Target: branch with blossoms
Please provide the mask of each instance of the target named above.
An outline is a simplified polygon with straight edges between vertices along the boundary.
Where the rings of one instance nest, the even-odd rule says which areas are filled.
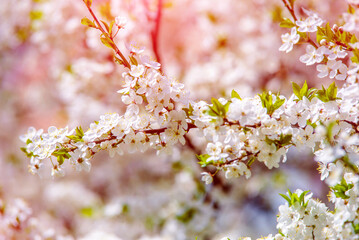
[[[277,168],[287,160],[287,153],[290,147],[305,147],[311,149],[319,166],[322,180],[326,180],[331,172],[337,172],[336,184],[332,185],[330,194],[336,208],[336,212],[330,212],[326,206],[300,190],[282,196],[288,203],[279,208],[278,226],[279,233],[270,239],[336,239],[344,234],[349,238],[359,233],[358,201],[359,197],[358,181],[359,177],[359,93],[358,72],[359,54],[355,35],[341,27],[326,25],[322,27],[324,21],[315,13],[305,10],[308,17],[303,19],[296,15],[293,0],[282,0],[294,20],[283,19],[281,26],[291,28],[290,32],[282,35],[283,43],[279,50],[289,53],[297,43],[307,43],[307,53],[300,57],[300,61],[308,65],[317,64],[318,76],[345,81],[342,88],[338,88],[334,82],[320,89],[309,88],[306,81],[302,86],[292,82],[293,94],[287,97],[267,91],[252,97],[242,98],[234,89],[228,98],[212,99],[210,103],[202,101],[195,102],[190,100],[184,85],[160,72],[160,64],[144,54],[144,48],[131,44],[126,45],[129,52],[127,59],[113,40],[125,22],[118,17],[109,24],[98,19],[91,8],[92,0],[83,0],[94,20],[82,19],[83,24],[101,31],[101,42],[117,54],[116,61],[126,68],[122,76],[125,83],[119,91],[122,101],[127,107],[124,114],[112,113],[103,115],[85,131],[80,126],[74,129],[50,127],[47,132],[30,128],[27,133],[19,138],[27,145],[22,149],[30,159],[29,170],[33,173],[38,173],[46,160],[52,163],[52,176],[64,175],[64,164],[72,164],[77,171],[90,171],[92,158],[100,151],[107,150],[111,156],[123,154],[125,150],[130,153],[137,151],[143,152],[148,149],[169,153],[178,142],[184,145],[188,131],[193,131],[207,140],[206,149],[197,155],[200,167],[214,167],[214,172],[202,172],[202,180],[209,185],[217,173],[224,172],[227,179],[243,176],[250,178],[253,164],[264,164],[268,169]],[[310,36],[316,32],[316,43]]]
[[[352,92],[359,92],[357,84],[349,85],[339,90],[333,82],[327,89],[309,89],[306,83],[301,87],[293,82],[293,94],[288,100],[283,96],[265,92],[255,97],[242,99],[234,90],[229,99],[212,99],[211,105],[205,102],[190,102],[184,86],[173,79],[163,75],[160,71],[160,64],[143,55],[145,49],[131,44],[127,45],[130,54],[128,62],[113,40],[115,36],[112,29],[115,23],[119,29],[123,27],[117,19],[109,25],[102,21],[103,27],[91,8],[91,1],[84,1],[95,21],[84,18],[81,23],[100,30],[102,43],[111,48],[122,58],[116,61],[129,68],[123,75],[126,84],[118,92],[122,94],[121,100],[128,106],[124,115],[113,113],[101,116],[99,121],[91,124],[89,129],[84,132],[81,127],[74,129],[50,127],[48,133],[30,128],[27,134],[20,137],[26,144],[23,150],[30,159],[30,171],[37,174],[46,158],[52,163],[52,175],[63,175],[63,165],[67,160],[78,170],[90,170],[91,160],[95,154],[101,150],[108,150],[113,157],[117,153],[122,154],[125,148],[130,152],[151,148],[161,152],[170,152],[173,145],[178,142],[185,144],[185,135],[192,129],[197,129],[208,141],[205,152],[197,156],[202,167],[213,166],[217,169],[214,173],[203,173],[203,180],[210,184],[214,175],[220,171],[225,171],[227,179],[244,175],[248,178],[251,174],[250,167],[255,162],[261,162],[270,169],[279,167],[279,162],[286,162],[286,153],[291,146],[306,146],[312,148],[320,167],[323,180],[327,177],[331,168],[340,162],[358,174],[357,164],[349,159],[358,152],[358,117],[355,109],[358,109],[358,95]],[[317,15],[312,15],[313,20],[305,20],[316,24],[323,22]],[[299,32],[304,22],[297,21]],[[286,41],[281,48],[289,45]],[[313,25],[305,28],[312,29]]]

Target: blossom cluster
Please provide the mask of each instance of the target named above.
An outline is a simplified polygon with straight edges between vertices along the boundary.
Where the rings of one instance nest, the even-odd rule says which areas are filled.
[[[288,195],[282,195],[288,201],[279,207],[279,213],[277,219],[278,222],[277,227],[280,233],[273,235],[271,234],[264,239],[276,240],[317,239],[357,239],[359,220],[357,213],[359,206],[359,193],[358,184],[359,176],[351,173],[346,173],[340,183],[331,188],[330,195],[331,200],[335,205],[335,211],[329,211],[328,207],[323,203],[313,198],[312,195],[299,189],[293,193],[289,191]],[[249,240],[252,238],[244,238]],[[227,240],[228,238],[222,238]]]
[[[308,42],[306,53],[298,59],[307,65],[317,64],[318,77],[322,78],[328,76],[332,79],[346,80],[340,89],[333,83],[321,89],[309,88],[306,82],[301,86],[292,82],[293,94],[288,98],[282,95],[266,91],[253,97],[242,98],[235,90],[228,98],[212,98],[211,103],[189,100],[189,92],[184,89],[184,85],[162,73],[161,64],[144,54],[144,49],[133,42],[127,45],[129,55],[126,59],[115,44],[112,29],[114,23],[118,29],[124,28],[124,19],[117,18],[105,31],[94,16],[95,23],[85,18],[86,25],[102,31],[101,41],[117,53],[116,61],[127,68],[122,77],[124,81],[123,88],[119,90],[122,102],[127,106],[124,114],[110,113],[100,116],[99,121],[91,123],[88,130],[50,127],[47,132],[30,128],[27,133],[19,138],[26,144],[23,150],[30,159],[29,170],[33,173],[39,173],[46,160],[52,164],[52,176],[63,176],[65,163],[70,163],[78,171],[90,171],[93,156],[101,150],[107,150],[111,156],[122,154],[125,150],[131,153],[138,151],[142,152],[150,148],[162,152],[170,153],[176,143],[186,144],[186,134],[191,131],[204,138],[206,142],[205,150],[197,156],[202,167],[211,167],[216,170],[202,173],[202,180],[208,184],[212,183],[215,175],[222,171],[227,179],[243,176],[250,178],[253,164],[264,164],[268,169],[277,168],[287,160],[287,153],[290,147],[305,148],[311,149],[320,167],[321,180],[326,180],[331,187],[331,196],[337,210],[332,214],[325,205],[314,199],[301,190],[284,197],[289,203],[279,208],[278,224],[279,234],[267,239],[352,239],[358,231],[357,221],[359,146],[359,92],[358,73],[359,53],[356,48],[357,42],[356,36],[335,25],[321,27],[324,22],[317,14],[305,10],[308,17],[302,20],[298,20],[293,10],[294,0],[287,7],[295,21],[285,20],[283,25],[291,28],[291,32],[283,35],[280,51],[291,52],[294,44]],[[317,33],[317,44],[310,37],[310,33]],[[90,10],[90,1],[84,1]],[[347,61],[347,56],[352,56],[351,61]]]
[[[98,121],[91,124],[88,130],[84,132],[81,127],[70,130],[66,127],[59,129],[53,126],[49,128],[47,133],[30,127],[27,133],[19,138],[28,145],[22,150],[31,158],[29,168],[31,173],[39,173],[45,159],[49,159],[52,164],[52,176],[64,176],[63,164],[65,159],[69,159],[70,163],[79,171],[84,170],[89,172],[91,165],[91,158],[97,152],[105,149],[109,150],[111,156],[123,153],[124,148],[129,152],[144,151],[150,147],[159,151],[171,151],[171,146],[179,142],[185,144],[184,134],[190,129],[186,119],[186,111],[176,106],[188,104],[188,93],[184,89],[183,84],[165,76],[159,71],[161,65],[145,55],[141,55],[144,49],[136,47],[133,43],[128,45],[132,62],[131,68],[122,75],[125,81],[122,89],[118,91],[122,96],[123,103],[127,105],[126,113],[121,116],[117,113],[103,114]]]
[[[44,228],[37,218],[32,216],[32,210],[24,200],[18,198],[8,202],[6,202],[0,199],[0,240],[11,239],[47,239],[51,240],[52,239],[71,240],[74,238],[67,236],[57,235],[53,228],[44,229]]]

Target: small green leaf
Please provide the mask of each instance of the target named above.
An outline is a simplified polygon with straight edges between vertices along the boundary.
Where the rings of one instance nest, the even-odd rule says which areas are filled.
[[[280,193],[279,195],[283,197],[288,203],[290,206],[291,204],[291,200],[287,195],[283,194]]]
[[[193,110],[194,110],[192,105],[190,103],[188,108],[182,108],[183,111],[185,111],[187,117],[189,117],[193,115]]]
[[[280,23],[280,27],[285,28],[291,28],[296,26],[290,19],[286,18],[284,18]]]
[[[43,16],[43,12],[34,10],[35,11],[31,11],[30,14],[30,19],[33,20],[41,20]]]
[[[91,207],[84,207],[86,208],[82,208],[81,211],[81,215],[84,217],[90,218],[94,216],[94,209]]]
[[[202,154],[204,155],[196,155],[196,156],[199,161],[198,163],[202,166],[200,167],[205,167],[209,164],[211,163],[206,160],[211,156],[207,154]]]
[[[231,94],[231,98],[236,98],[242,100],[239,94],[234,90],[232,90]]]
[[[302,97],[300,93],[300,89],[301,90],[300,86],[294,82],[292,82],[293,93],[294,93],[301,101]]]
[[[59,155],[57,158],[57,161],[59,165],[62,165],[64,162],[64,156],[63,155]]]
[[[359,223],[355,224],[353,223],[355,222],[352,222],[352,226],[354,230],[355,234],[359,234]]]
[[[81,19],[81,24],[82,24],[89,27],[96,28],[96,25],[90,20],[86,17],[85,17]]]
[[[195,214],[199,211],[196,208],[192,207],[188,207],[184,209],[183,208],[182,212],[177,215],[176,214],[176,219],[181,222],[183,223],[187,223],[191,221],[194,218]]]
[[[129,56],[131,64],[134,65],[136,65],[137,67],[138,63],[137,59],[133,56]]]
[[[115,49],[115,45],[114,42],[106,37],[102,37],[100,38],[102,43],[106,46],[112,49]]]
[[[247,165],[248,168],[253,164],[256,158],[253,156],[251,156],[251,157],[248,161],[246,165]]]
[[[308,86],[306,82],[305,80],[305,82],[300,90],[300,94],[302,97],[305,96],[308,90]]]
[[[348,4],[348,13],[351,14],[355,14],[355,9],[352,5]]]
[[[289,0],[290,6],[293,8],[295,0]]]
[[[112,36],[113,26],[115,22],[116,21],[111,21],[109,28],[109,31],[108,32],[110,36]]]
[[[115,62],[116,62],[121,65],[124,65],[124,62],[120,59],[118,57],[114,56]]]
[[[84,134],[83,130],[81,126],[80,126],[76,128],[75,131],[78,137],[82,138],[84,135]]]
[[[337,93],[337,85],[336,87],[335,82],[334,82],[331,84],[330,85],[327,90],[327,96],[329,100],[336,100],[337,98],[336,99]]]
[[[105,22],[101,20],[100,20],[104,25],[108,33],[109,33],[110,28],[109,25]]]

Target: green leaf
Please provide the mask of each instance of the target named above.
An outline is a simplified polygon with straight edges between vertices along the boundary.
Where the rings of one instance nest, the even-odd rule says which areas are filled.
[[[295,0],[289,0],[290,6],[293,8]]]
[[[279,96],[278,94],[275,102],[273,105],[273,110],[274,108],[273,112],[279,108],[284,104],[285,100],[284,97],[282,100]]]
[[[118,57],[114,56],[115,62],[116,62],[121,65],[124,65],[124,62],[120,59]]]
[[[351,36],[350,43],[354,44],[354,43],[358,42],[358,40],[354,34]]]
[[[231,94],[231,98],[236,98],[242,100],[239,94],[234,90],[232,90]]]
[[[131,64],[134,65],[136,65],[137,67],[138,63],[137,59],[133,56],[129,56]]]
[[[82,140],[82,138],[84,135],[84,134],[83,130],[81,126],[80,126],[76,128],[75,131],[78,137],[80,137]]]
[[[301,93],[300,95],[301,90],[300,92],[301,89],[299,85],[294,82],[292,82],[293,94],[294,92],[295,96],[299,97],[297,98],[301,100],[302,98]]]
[[[353,188],[355,186],[352,184],[347,184],[346,180],[343,177],[341,181],[341,182],[336,185],[332,187],[331,188],[336,197],[344,199],[349,199],[350,197],[345,194],[345,192]]]
[[[115,47],[115,45],[113,41],[105,37],[102,37],[100,38],[102,43],[106,46],[112,49],[116,48]]]
[[[308,86],[306,82],[305,80],[305,82],[300,90],[300,96],[303,96],[301,97],[305,96],[308,90]]]
[[[322,89],[317,91],[316,94],[316,95],[321,101],[326,102],[333,101],[339,99],[338,97],[337,99],[337,85],[336,87],[335,82],[334,82],[327,88],[329,89],[325,89],[324,85],[323,87],[322,85]]]
[[[59,165],[62,165],[64,162],[64,156],[63,155],[59,155],[57,158],[57,161]]]
[[[288,203],[291,207],[291,200],[287,195],[279,193],[279,195],[283,197]]]
[[[81,24],[82,24],[89,27],[96,28],[97,28],[95,24],[90,20],[86,17],[85,17],[81,19]]]
[[[292,134],[289,134],[285,135],[281,134],[280,137],[279,143],[281,147],[286,146],[290,144],[292,139]]]
[[[100,20],[104,25],[108,33],[109,33],[110,28],[109,25],[105,22],[101,20]]]
[[[331,84],[330,85],[327,90],[327,96],[329,100],[336,100],[337,98],[336,99],[337,93],[337,85],[336,87],[335,82],[334,82]]]
[[[251,156],[251,157],[248,161],[246,165],[247,165],[248,168],[253,164],[256,158],[253,156]]]
[[[86,208],[82,208],[81,211],[80,210],[82,216],[85,217],[90,218],[94,216],[94,212],[95,212],[93,208],[91,207],[84,207]]]
[[[27,149],[24,147],[19,148],[22,150],[20,151],[23,151],[29,159],[30,158],[33,156],[33,152],[27,152]]]
[[[112,35],[113,26],[115,22],[115,21],[111,21],[109,28],[109,31],[108,32],[111,37]]]
[[[229,107],[230,103],[228,103],[228,102],[224,105],[217,100],[216,98],[211,98],[212,106],[209,106],[209,109],[208,114],[212,116],[221,117],[225,117]]]
[[[33,20],[41,20],[43,16],[43,12],[42,11],[38,11],[34,10],[30,12],[30,19]]]
[[[207,159],[211,156],[207,154],[202,154],[204,155],[196,155],[196,156],[199,161],[198,163],[202,166],[200,167],[205,167],[209,164],[212,163],[207,161]]]
[[[271,116],[274,112],[276,110],[282,106],[286,100],[279,97],[279,94],[276,95],[276,100],[273,104],[273,96],[271,93],[267,92],[263,92],[262,94],[258,94],[261,100],[262,104],[263,107],[267,109],[267,114]]]
[[[359,234],[359,223],[355,224],[353,223],[355,222],[352,222],[352,226],[354,230],[355,234]]]
[[[190,103],[188,108],[182,108],[183,111],[185,111],[186,115],[188,118],[193,115],[193,110],[194,110],[192,105]]]
[[[305,97],[309,100],[313,100],[312,99],[317,91],[317,90],[313,88],[309,89],[308,88],[307,82],[305,81],[302,87],[302,88],[297,84],[293,82],[292,83],[293,92],[297,97],[299,100],[303,100],[303,97]]]
[[[355,14],[355,8],[349,4],[348,5],[348,13],[351,14]]]
[[[280,23],[280,27],[285,28],[291,28],[296,26],[290,19],[286,18],[284,18]]]
[[[191,221],[194,218],[195,214],[199,211],[196,208],[192,207],[188,207],[184,209],[180,214],[176,215],[176,219],[181,222],[183,223],[187,223]]]

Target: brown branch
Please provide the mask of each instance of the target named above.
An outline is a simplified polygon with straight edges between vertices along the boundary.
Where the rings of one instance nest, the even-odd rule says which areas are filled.
[[[99,28],[98,29],[102,32],[105,37],[113,43],[113,49],[115,50],[116,54],[118,54],[123,62],[124,66],[130,69],[131,67],[129,63],[122,53],[121,52],[115,43],[114,44],[113,37],[108,34],[103,28],[96,16],[89,5],[86,4],[87,7],[90,13],[94,19],[97,24]]]
[[[158,46],[159,48],[159,37],[160,25],[162,14],[162,10],[163,0],[158,0],[157,12],[155,20],[155,26],[151,33],[152,46],[157,62],[161,63],[160,72],[163,67],[163,63],[161,62],[161,58],[160,56]]]

